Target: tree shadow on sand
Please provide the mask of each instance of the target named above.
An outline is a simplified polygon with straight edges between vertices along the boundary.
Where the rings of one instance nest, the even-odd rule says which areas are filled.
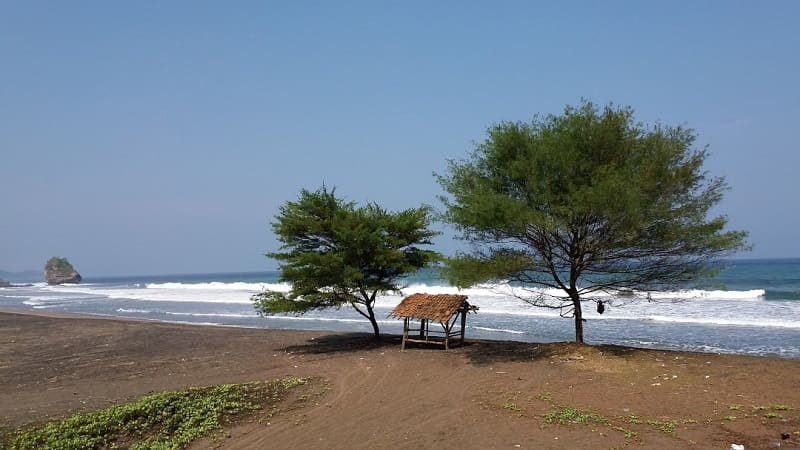
[[[288,353],[313,354],[324,354],[347,353],[376,349],[387,348],[400,348],[401,336],[397,335],[381,335],[381,341],[374,341],[374,335],[367,333],[342,333],[338,334],[331,334],[312,338],[302,344],[292,345],[279,349]]]
[[[505,362],[521,362],[545,359],[562,352],[559,346],[563,343],[537,343],[510,341],[474,340],[464,343],[466,345],[455,350],[467,357],[471,363],[479,366],[488,365]]]
[[[465,355],[472,363],[480,366],[506,362],[526,362],[538,360],[555,359],[562,362],[578,361],[591,356],[610,356],[622,358],[633,358],[641,356],[642,352],[650,352],[655,351],[614,345],[589,345],[570,342],[537,343],[510,341],[475,340],[456,350]]]
[[[560,361],[576,361],[592,355],[603,355],[626,358],[639,356],[648,350],[612,345],[584,345],[571,342],[538,343],[511,341],[474,340],[467,339],[463,346],[456,346],[446,351],[441,345],[409,344],[405,352],[412,355],[416,352],[425,353],[441,353],[443,358],[458,355],[464,356],[472,364],[483,366],[506,362],[526,362],[539,360],[556,359]],[[366,333],[334,333],[312,338],[301,344],[287,346],[278,350],[290,353],[313,355],[332,355],[374,350],[395,350],[400,352],[402,336],[398,335],[384,334],[379,342],[375,341],[373,335]]]

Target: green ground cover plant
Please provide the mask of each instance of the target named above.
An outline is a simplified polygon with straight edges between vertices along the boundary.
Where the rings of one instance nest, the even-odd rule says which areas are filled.
[[[280,402],[292,388],[305,384],[310,380],[302,378],[284,378],[274,380],[193,388],[150,395],[129,403],[119,404],[101,411],[82,413],[58,420],[12,432],[0,441],[0,448],[16,449],[68,449],[72,450],[105,448],[154,449],[180,449],[197,439],[222,429],[222,425],[246,414],[268,408]]]

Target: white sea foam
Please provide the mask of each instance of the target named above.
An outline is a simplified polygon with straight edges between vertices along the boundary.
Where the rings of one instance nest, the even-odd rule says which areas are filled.
[[[456,294],[472,296],[497,297],[508,295],[509,285],[503,283],[501,284],[488,284],[480,285],[470,288],[460,289],[455,287],[438,285],[414,284],[402,288],[403,295],[410,295],[416,293],[439,294]]]
[[[267,290],[282,292],[288,292],[292,287],[287,283],[274,283],[218,282],[194,283],[169,282],[165,283],[147,283],[144,290],[139,286],[116,287],[111,288],[100,285],[83,284],[73,285],[41,286],[42,290],[59,293],[104,295],[110,298],[128,298],[145,300],[188,301],[213,301],[226,302],[225,295],[229,293],[228,302],[239,303],[245,294],[248,302],[251,295]],[[565,297],[564,292],[557,289],[525,288],[512,286],[507,283],[481,285],[466,289],[460,289],[450,286],[419,284],[410,285],[402,289],[401,294],[405,296],[419,292],[434,294],[457,294],[466,295],[471,298],[509,300],[517,302],[519,298],[537,298],[548,299],[554,304]],[[765,292],[762,288],[744,291],[702,290],[691,290],[656,292],[648,294],[634,291],[623,294],[608,292],[600,292],[589,294],[593,298],[604,299],[609,298],[629,301],[644,300],[691,300],[695,299],[714,300],[762,300]],[[390,302],[399,301],[401,295],[386,295],[381,297]]]
[[[62,302],[70,298],[58,295],[38,295],[36,296],[29,296],[31,301],[46,302]]]
[[[796,322],[772,319],[761,319],[757,320],[724,318],[713,317],[705,318],[667,316],[666,316],[648,316],[643,319],[661,322],[684,323],[719,325],[740,326],[769,327],[775,327],[796,329],[800,329],[800,322]]]
[[[191,283],[169,282],[171,283],[147,283],[144,288],[137,286],[107,286],[99,285],[95,286],[86,284],[72,285],[42,286],[42,291],[71,295],[81,294],[99,296],[114,299],[126,299],[147,301],[221,303],[250,304],[252,295],[266,290],[289,292],[290,286],[285,283],[247,283],[241,282],[225,283],[221,282]]]
[[[763,288],[744,291],[733,291],[715,290],[711,291],[699,290],[688,290],[651,293],[650,297],[655,300],[670,299],[693,299],[716,300],[762,300],[766,292]]]
[[[237,318],[249,318],[258,317],[258,315],[254,312],[251,314],[223,313],[197,313],[175,312],[167,312],[164,314],[178,316],[203,317],[214,317]]]
[[[547,318],[548,317],[559,317],[559,310],[539,308],[533,306],[527,305],[527,307],[521,306],[517,310],[512,310],[500,308],[483,307],[477,312],[480,314],[507,315],[514,316],[537,317]]]
[[[64,305],[58,302],[43,302],[29,301],[25,301],[24,304],[31,306],[35,309],[41,309],[56,308]]]
[[[176,320],[174,321],[165,321],[163,322],[174,324],[179,324],[183,325],[184,324],[194,325],[213,326],[225,326],[225,325],[215,322],[202,322],[186,321],[182,321]]]
[[[800,302],[786,302],[764,301],[764,289],[736,291],[712,290],[692,290],[650,293],[597,293],[593,298],[606,301],[606,312],[602,316],[596,313],[592,302],[584,303],[584,317],[594,320],[631,320],[716,325],[773,327],[800,329]],[[96,301],[110,299],[158,302],[252,305],[251,295],[267,290],[288,292],[291,285],[284,283],[210,282],[198,283],[165,282],[137,285],[94,285],[88,284],[30,287],[34,292],[24,304],[35,307],[48,307],[52,303],[59,305],[73,302]],[[397,305],[404,296],[419,292],[435,294],[467,294],[471,303],[480,307],[479,315],[543,318],[557,318],[560,313],[569,313],[569,305],[564,309],[551,309],[535,307],[519,299],[541,296],[551,305],[558,305],[560,301],[554,297],[562,294],[559,290],[513,287],[507,283],[489,284],[461,290],[454,287],[431,284],[417,283],[404,288],[401,293],[377,296],[375,308],[385,314]],[[304,316],[300,317],[277,316],[282,320],[348,321],[348,319],[331,318],[327,313],[325,318]],[[130,313],[148,314],[151,309],[123,307]],[[215,313],[204,310],[201,314],[226,314],[230,311]],[[364,320],[356,316],[352,321],[359,322]],[[256,315],[244,314],[242,318]]]
[[[480,285],[472,288],[462,289],[450,286],[414,284],[402,289],[404,296],[419,292],[434,294],[459,294],[474,297],[483,297],[540,298],[545,301],[556,302],[560,299],[567,299],[566,293],[559,289],[514,286],[506,283]],[[622,293],[613,291],[605,292],[594,292],[586,296],[601,299],[610,298],[660,300],[688,300],[692,299],[723,300],[762,300],[765,294],[765,290],[757,289],[742,291],[710,290],[694,290],[687,290],[652,292],[631,291]]]
[[[362,318],[343,318],[321,317],[297,316],[290,316],[276,315],[274,316],[265,316],[264,319],[271,320],[287,320],[294,321],[317,322],[328,322],[351,323],[357,323],[361,324],[368,323]],[[377,320],[376,323],[384,325],[403,325],[399,320]]]
[[[116,311],[120,313],[131,313],[144,314],[148,314],[152,313],[152,311],[143,309],[131,308],[118,308]]]
[[[470,328],[484,331],[495,332],[513,334],[525,334],[525,332],[523,331],[507,329],[500,329],[487,327],[477,326],[471,326],[467,328]]]
[[[145,288],[150,289],[175,290],[202,291],[243,291],[253,293],[257,293],[263,290],[268,290],[282,292],[288,292],[291,288],[290,284],[286,283],[270,283],[222,282],[190,283],[169,282],[167,283],[147,283]]]
[[[60,305],[64,303],[65,298],[53,297],[35,297],[29,299],[22,302],[23,304],[31,306],[52,305]]]

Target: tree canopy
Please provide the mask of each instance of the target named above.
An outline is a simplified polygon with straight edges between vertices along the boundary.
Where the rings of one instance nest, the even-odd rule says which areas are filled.
[[[599,300],[592,295],[617,290],[651,291],[680,286],[710,274],[722,256],[747,248],[745,231],[725,231],[726,216],[709,217],[711,208],[721,200],[727,185],[723,177],[713,177],[701,168],[708,154],[707,148],[695,148],[696,133],[688,128],[636,123],[631,108],[610,105],[600,108],[586,101],[577,107],[568,106],[561,115],[536,116],[530,123],[506,122],[489,127],[485,141],[478,143],[468,159],[449,162],[447,174],[436,175],[444,190],[445,217],[473,247],[471,252],[462,252],[447,261],[446,273],[451,283],[462,287],[493,280],[503,280],[551,289],[521,289],[516,296],[532,305],[562,309],[562,316],[574,317],[576,341],[583,342],[582,302]],[[554,290],[562,294],[546,295]]]
[[[286,202],[281,208],[272,227],[281,244],[281,251],[266,254],[280,262],[280,280],[291,283],[290,293],[266,291],[252,297],[256,310],[263,315],[288,312],[301,313],[316,309],[350,305],[371,323],[376,339],[381,338],[374,310],[376,295],[398,290],[400,278],[439,260],[437,252],[420,248],[431,243],[431,239],[439,233],[430,230],[431,212],[428,206],[390,212],[373,203],[359,207],[336,196],[335,189],[330,191],[324,187],[314,192],[302,190],[298,200]]]

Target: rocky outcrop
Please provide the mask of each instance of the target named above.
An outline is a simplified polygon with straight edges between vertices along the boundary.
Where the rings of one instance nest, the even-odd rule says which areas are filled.
[[[52,257],[47,262],[44,271],[44,277],[47,284],[52,285],[68,283],[79,283],[82,278],[80,274],[73,267],[66,258]]]
[[[0,280],[0,287],[10,287],[12,286],[10,282],[6,281]]]

